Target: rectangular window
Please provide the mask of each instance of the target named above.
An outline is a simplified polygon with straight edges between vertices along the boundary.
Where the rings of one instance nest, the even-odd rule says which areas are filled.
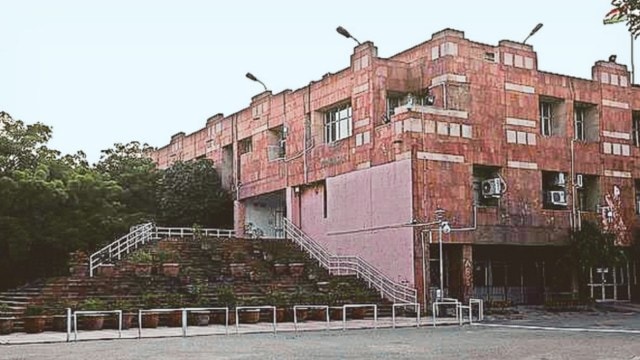
[[[540,116],[541,134],[544,136],[551,136],[552,132],[553,107],[553,104],[549,102],[540,102]]]
[[[574,115],[574,129],[575,133],[574,138],[575,140],[584,141],[585,139],[585,118],[586,108],[576,108]]]
[[[250,137],[243,139],[238,142],[239,152],[241,154],[252,152],[252,139],[253,138]]]
[[[640,147],[640,112],[633,111],[632,124],[632,135],[633,145],[637,147]]]
[[[352,135],[352,107],[350,103],[330,109],[324,113],[324,120],[325,142],[330,143],[335,142],[348,137]]]

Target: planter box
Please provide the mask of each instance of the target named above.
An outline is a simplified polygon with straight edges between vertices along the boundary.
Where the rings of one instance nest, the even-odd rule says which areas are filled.
[[[107,278],[113,277],[113,276],[115,272],[115,265],[113,264],[103,264],[98,267],[97,271],[98,275],[104,277],[109,277]]]
[[[331,307],[330,310],[330,319],[333,320],[342,320],[343,316],[342,315],[342,307]]]
[[[208,325],[210,321],[210,312],[208,311],[194,311],[189,314],[189,325],[196,326],[208,326]],[[223,313],[223,317],[224,319],[224,314]],[[224,322],[223,318],[222,322]]]
[[[295,277],[299,277],[303,275],[305,264],[303,263],[291,263],[288,265],[290,274]]]
[[[166,263],[162,264],[162,271],[165,276],[170,277],[178,277],[178,276],[180,269],[180,264],[176,263]]]
[[[273,265],[274,271],[276,275],[282,275],[286,274],[288,270],[288,265],[286,264],[282,264],[278,263]]]
[[[364,319],[366,312],[366,308],[362,307],[360,308],[351,308],[350,311],[351,311],[350,316],[353,319]]]
[[[312,309],[310,314],[309,317],[310,320],[322,321],[326,321],[326,310],[324,309]]]
[[[258,323],[260,318],[260,310],[258,309],[245,309],[247,310],[240,311],[239,314],[238,313],[240,322],[245,323],[253,324],[254,323]]]
[[[9,334],[13,331],[13,324],[14,318],[12,317],[0,317],[0,335],[4,335]]]
[[[67,316],[65,315],[54,315],[53,318],[52,323],[52,327],[54,331],[65,332],[67,331]],[[71,318],[71,329],[73,332],[74,328],[73,318]]]
[[[175,311],[177,312],[172,312],[167,314],[167,325],[170,327],[181,327],[182,325],[182,312],[180,311]]]
[[[84,315],[80,317],[81,323],[80,328],[84,330],[101,330],[104,325],[104,315],[97,314],[95,315],[90,314],[88,315]]]
[[[26,333],[39,333],[44,331],[45,322],[46,320],[46,316],[28,316],[24,318],[24,329]]]
[[[229,265],[231,273],[234,278],[240,278],[244,277],[246,273],[245,264],[243,263],[232,263]]]
[[[142,316],[142,327],[145,328],[155,328],[158,326],[159,322],[159,314],[157,313],[143,313]]]
[[[139,263],[134,265],[134,269],[135,275],[140,276],[148,276],[151,274],[152,264],[145,264]]]
[[[225,313],[223,312],[215,312],[210,315],[210,323],[215,324],[220,324],[224,325],[225,317]],[[230,309],[229,312],[229,320],[228,324],[230,325],[234,325],[235,323],[235,313],[234,311]]]

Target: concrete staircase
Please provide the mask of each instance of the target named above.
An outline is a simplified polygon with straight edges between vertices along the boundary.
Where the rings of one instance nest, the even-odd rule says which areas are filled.
[[[218,292],[221,286],[233,288],[240,304],[267,304],[269,291],[275,290],[291,295],[301,291],[307,294],[322,294],[327,292],[326,288],[354,289],[359,287],[366,296],[360,302],[380,304],[381,316],[390,315],[390,305],[375,291],[358,279],[350,276],[331,276],[290,242],[286,240],[253,240],[210,238],[199,240],[188,238],[166,238],[148,246],[143,250],[151,252],[154,258],[168,255],[181,265],[178,277],[165,276],[160,266],[154,266],[149,275],[136,274],[136,265],[125,258],[110,269],[101,269],[95,277],[88,277],[87,257],[76,255],[70,266],[72,275],[41,280],[16,289],[0,293],[0,303],[7,303],[18,320],[14,323],[14,332],[22,330],[21,317],[29,304],[40,304],[51,315],[64,313],[65,302],[77,303],[89,298],[97,298],[112,304],[117,300],[127,300],[137,308],[146,308],[142,298],[151,294],[159,297],[158,307],[170,307],[167,294],[181,294],[188,298],[197,288],[208,306],[218,306]],[[281,274],[275,270],[273,263],[286,263],[285,259],[290,263],[304,263],[304,271],[299,275],[287,271]],[[233,275],[229,265],[244,257],[246,272],[241,276]],[[343,298],[340,302],[348,301]]]

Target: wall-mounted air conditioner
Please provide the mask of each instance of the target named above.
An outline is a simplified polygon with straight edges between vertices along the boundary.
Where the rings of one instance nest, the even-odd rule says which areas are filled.
[[[566,184],[565,174],[561,172],[557,173],[554,179],[554,185],[564,187]]]
[[[502,191],[502,183],[500,178],[493,178],[482,181],[481,187],[482,195],[485,198],[497,198],[501,197]]]
[[[553,205],[560,206],[565,206],[567,205],[566,194],[564,191],[548,191],[547,194],[547,202]]]

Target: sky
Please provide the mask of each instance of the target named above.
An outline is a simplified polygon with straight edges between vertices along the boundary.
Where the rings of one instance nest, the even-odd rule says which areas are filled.
[[[0,0],[0,109],[27,123],[41,122],[53,128],[53,137],[49,145],[65,154],[83,150],[91,163],[99,160],[101,149],[136,140],[157,147],[165,146],[173,134],[182,131],[188,134],[205,126],[206,119],[217,113],[232,114],[249,105],[251,98],[263,90],[262,86],[245,78],[245,72],[251,72],[275,93],[288,89],[297,89],[329,72],[335,72],[348,66],[355,42],[339,35],[335,30],[340,24],[361,42],[368,40],[378,46],[378,56],[388,57],[429,39],[432,34],[445,28],[461,30],[469,40],[496,45],[503,39],[522,41],[537,23],[544,23],[543,28],[526,42],[537,52],[539,69],[584,78],[591,78],[591,68],[596,60],[605,60],[612,54],[617,54],[617,62],[630,66],[630,36],[624,24],[603,25],[602,18],[612,7],[609,0],[516,1],[478,0],[429,1],[325,0],[321,1],[281,0],[262,1],[130,0],[93,1],[49,0]]]

